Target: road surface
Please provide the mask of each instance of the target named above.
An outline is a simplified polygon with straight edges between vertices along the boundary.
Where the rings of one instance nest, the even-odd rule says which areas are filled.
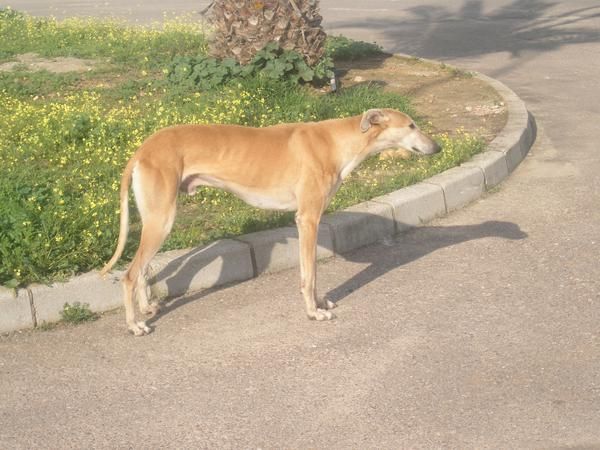
[[[497,191],[462,210],[384,244],[375,245],[319,265],[319,291],[338,302],[337,321],[318,323],[305,320],[296,269],[232,286],[175,300],[155,324],[155,333],[137,340],[126,334],[122,314],[111,314],[92,324],[46,332],[25,333],[0,340],[0,448],[505,448],[583,449],[600,448],[600,153],[598,142],[600,115],[600,8],[596,1],[576,0],[565,2],[534,0],[492,1],[331,0],[321,2],[326,30],[382,44],[387,50],[433,58],[485,73],[504,82],[523,98],[539,125],[539,135],[530,155]],[[206,2],[163,2],[12,1],[11,7],[42,15],[111,14],[144,22],[160,19],[163,8],[179,13],[201,9]]]

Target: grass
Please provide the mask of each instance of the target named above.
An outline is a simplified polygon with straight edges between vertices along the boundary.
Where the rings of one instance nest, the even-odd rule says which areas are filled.
[[[79,302],[74,302],[74,304],[65,303],[61,312],[61,319],[63,322],[75,325],[85,322],[94,321],[98,319],[99,315],[91,311],[88,304],[82,304]]]
[[[194,22],[176,21],[149,28],[137,27],[114,21],[71,19],[60,22],[53,19],[39,19],[4,9],[0,14],[0,62],[13,60],[19,54],[31,52],[50,57],[75,56],[95,60],[94,69],[80,73],[57,74],[45,71],[29,72],[22,69],[0,73],[0,215],[0,283],[9,287],[58,279],[99,267],[112,255],[118,232],[118,194],[120,175],[127,160],[145,138],[158,129],[178,123],[232,123],[264,127],[275,123],[316,120],[359,114],[371,107],[391,107],[415,115],[408,98],[386,92],[374,86],[361,86],[329,96],[306,87],[266,81],[260,78],[233,83],[212,92],[198,92],[169,83],[166,76],[167,68],[175,56],[192,56],[205,51],[206,45],[201,29]],[[259,210],[248,206],[227,192],[202,187],[194,197],[180,197],[177,222],[163,250],[198,245],[221,238],[291,223],[292,214]],[[328,209],[333,211],[417,181],[464,161],[483,148],[482,140],[463,134],[457,138],[437,136],[445,150],[434,158],[407,160],[368,160],[345,181]],[[124,258],[130,258],[136,245],[136,217],[133,213],[132,235]]]
[[[131,66],[148,70],[162,68],[165,62],[183,54],[195,54],[206,49],[206,41],[200,24],[196,21],[184,18],[176,21],[169,21],[149,27],[132,26],[116,19],[71,18],[60,21],[44,18],[35,18],[8,8],[0,11],[2,45],[0,49],[0,60],[9,60],[17,55],[32,52],[48,57],[69,56],[82,58],[109,59],[111,63],[121,66]]]

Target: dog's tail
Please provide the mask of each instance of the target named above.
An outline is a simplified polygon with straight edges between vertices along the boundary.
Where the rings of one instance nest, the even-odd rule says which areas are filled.
[[[128,163],[122,175],[120,189],[120,225],[118,241],[116,249],[112,257],[101,270],[100,273],[103,276],[111,269],[121,256],[124,250],[127,238],[129,227],[129,214],[128,203],[129,190],[133,169],[135,165],[135,158],[131,158]]]

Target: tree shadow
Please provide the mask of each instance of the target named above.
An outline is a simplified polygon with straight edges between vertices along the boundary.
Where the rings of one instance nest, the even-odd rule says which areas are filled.
[[[515,61],[525,52],[529,54],[551,51],[563,46],[600,41],[600,33],[597,27],[583,22],[600,17],[600,5],[581,8],[571,8],[561,3],[538,0],[518,0],[489,12],[484,12],[484,0],[465,0],[460,9],[455,11],[448,7],[435,5],[422,5],[405,9],[406,14],[402,17],[367,17],[355,20],[331,20],[327,22],[328,28],[340,31],[352,29],[378,30],[391,45],[387,50],[397,53],[406,53],[434,59],[450,59],[479,56],[500,52],[508,52]],[[510,64],[494,75],[510,70]],[[561,7],[557,12],[550,11],[557,6]]]
[[[262,260],[257,263],[257,254],[253,254],[252,273],[243,279],[231,281],[225,278],[230,271],[239,271],[240,259],[233,253],[227,253],[231,248],[230,241],[220,241],[209,246],[193,249],[170,261],[154,278],[154,283],[161,283],[168,288],[167,298],[163,300],[161,313],[148,321],[149,325],[161,317],[182,306],[202,298],[211,293],[241,282],[268,271],[271,254],[275,257],[283,251],[293,252],[294,265],[299,264],[297,257],[297,232],[295,228],[287,227],[277,230],[276,239],[271,239],[260,245],[260,252]],[[393,270],[443,248],[474,240],[492,237],[513,240],[525,239],[527,235],[515,223],[500,221],[488,221],[480,224],[459,226],[423,226],[412,229],[400,235],[396,235],[395,250],[386,253],[381,245],[340,255],[335,252],[335,239],[323,235],[319,241],[320,251],[333,253],[349,261],[369,264],[366,268],[325,294],[325,298],[334,302],[340,302],[350,293]],[[216,287],[206,289],[193,293],[186,292],[194,278],[210,264],[216,264],[219,269],[215,279]],[[378,229],[404,229],[407,227],[377,215]],[[357,221],[364,221],[369,215],[365,213],[346,212],[345,215],[354,215]],[[300,296],[294,288],[289,295],[297,295],[300,302]],[[321,232],[328,226],[321,224]]]
[[[338,89],[344,87],[343,77],[347,75],[349,71],[353,69],[368,70],[372,70],[382,68],[384,65],[386,60],[392,57],[394,55],[387,53],[383,53],[375,56],[370,56],[359,59],[353,59],[335,60],[335,74],[338,81]],[[380,81],[384,87],[386,83]],[[356,84],[352,84],[354,87]]]

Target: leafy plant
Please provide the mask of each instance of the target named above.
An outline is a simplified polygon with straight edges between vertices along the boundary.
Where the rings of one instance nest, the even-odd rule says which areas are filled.
[[[81,304],[80,302],[76,302],[72,305],[68,304],[70,303],[65,303],[61,312],[62,321],[72,324],[78,324],[84,322],[98,320],[98,314],[91,311],[88,304]]]
[[[252,74],[261,73],[268,78],[275,80],[287,80],[295,84],[301,80],[305,82],[317,81],[327,76],[334,75],[323,68],[331,62],[322,60],[316,65],[320,67],[321,77],[317,77],[314,69],[308,65],[300,54],[294,51],[281,49],[277,43],[271,42],[254,56],[249,66],[253,68]]]
[[[178,57],[174,59],[168,71],[167,78],[170,83],[191,88],[195,88],[205,91],[212,90],[240,76],[243,72],[242,68],[235,60],[229,58],[219,62],[216,58],[203,55],[196,57]]]
[[[168,70],[167,78],[170,83],[190,88],[196,88],[202,91],[209,91],[228,83],[256,77],[264,77],[270,80],[288,82],[294,84],[301,82],[319,82],[333,76],[333,63],[330,57],[323,58],[314,67],[310,67],[299,53],[295,51],[281,49],[274,41],[266,46],[256,54],[249,64],[243,66],[231,57],[221,60],[208,56],[202,55],[195,57],[179,57],[174,59]]]

